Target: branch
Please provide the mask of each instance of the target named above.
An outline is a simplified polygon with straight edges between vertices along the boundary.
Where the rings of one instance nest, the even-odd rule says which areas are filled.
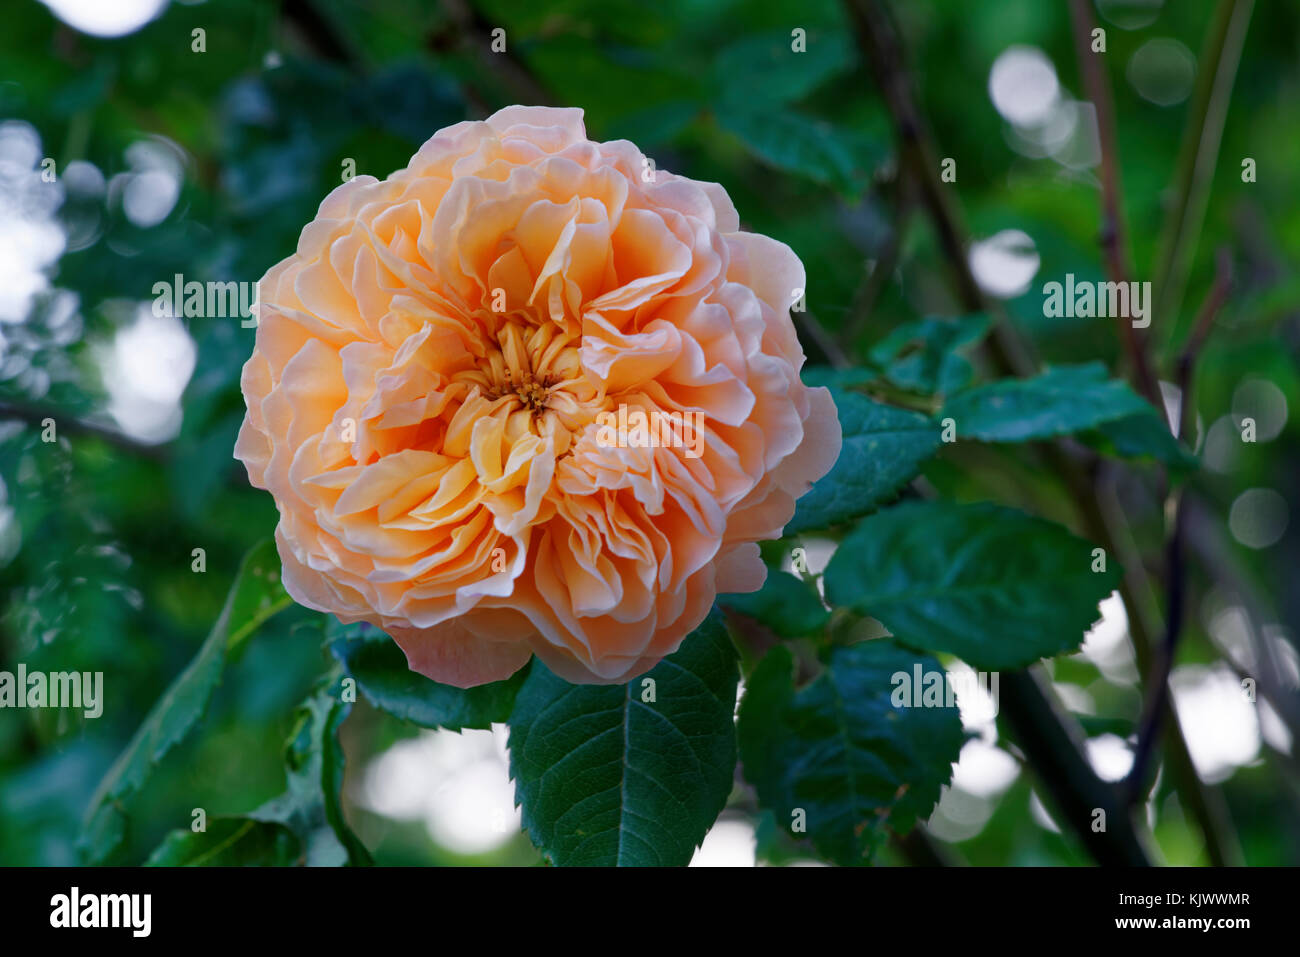
[[[0,401],[0,419],[18,420],[38,428],[44,428],[45,419],[53,419],[56,429],[76,435],[93,436],[134,454],[157,460],[165,458],[163,446],[142,442],[118,430],[79,418],[72,413],[45,406],[5,401]]]
[[[316,7],[310,0],[284,0],[282,11],[284,18],[295,26],[310,49],[325,59],[348,66],[356,66],[357,59],[353,51],[332,24]]]
[[[1036,365],[1025,344],[1016,336],[1005,315],[986,302],[970,268],[966,245],[966,230],[941,178],[937,155],[921,112],[917,106],[903,56],[901,43],[889,16],[877,0],[844,0],[859,46],[870,67],[892,119],[900,149],[899,167],[908,166],[922,204],[928,212],[953,275],[961,303],[969,312],[988,310],[995,319],[990,346],[999,365],[1017,376],[1033,375]]]
[[[836,340],[815,317],[812,313],[806,310],[800,311],[791,311],[791,315],[811,343],[832,367],[838,369],[845,369],[853,366],[852,362]]]
[[[898,265],[913,201],[911,183],[907,168],[900,166],[895,182],[895,207],[892,228],[876,253],[876,259],[871,271],[854,296],[840,333],[839,340],[845,349],[852,351],[854,343],[865,327],[879,299]]]
[[[948,201],[929,142],[904,69],[898,36],[878,0],[844,0],[861,52],[870,65],[894,123],[902,155],[912,158],[922,200],[944,245],[965,308],[978,311],[983,305],[983,296],[973,278],[965,252],[964,233]],[[1042,447],[1048,463],[1069,489],[1092,537],[1111,554],[1120,554],[1122,523],[1108,520],[1090,468],[1096,457],[1088,453],[1074,453],[1066,446],[1048,443]],[[1230,838],[1224,835],[1223,817],[1196,775],[1179,726],[1172,721],[1174,769],[1186,790],[1188,803],[1204,833],[1212,861],[1220,863],[1229,859]],[[1126,578],[1120,590],[1129,613],[1139,666],[1146,662],[1154,628],[1144,627],[1149,605],[1136,601],[1138,595],[1152,592],[1141,560],[1126,563]],[[1021,376],[1032,374],[1035,367],[1027,345],[1020,342],[1015,330],[1004,318],[996,324],[989,351],[1002,370]],[[1091,772],[1076,749],[1067,759],[1075,763],[1073,774],[1084,781]],[[1031,710],[1051,722],[1054,712],[1041,701]],[[1052,728],[1057,740],[1068,744],[1070,737],[1058,728]],[[1022,694],[1033,699],[1034,688],[1023,684]]]
[[[1089,0],[1070,0],[1072,22],[1079,66],[1087,96],[1092,102],[1097,114],[1101,158],[1102,218],[1100,238],[1108,275],[1112,282],[1127,283],[1131,278],[1131,262],[1122,210],[1121,183],[1113,104],[1110,87],[1102,62],[1091,50],[1090,40],[1095,23]],[[1159,387],[1151,365],[1144,331],[1134,327],[1131,322],[1119,323],[1121,341],[1140,392],[1157,408],[1163,407]]]
[[[1148,866],[1151,861],[1129,813],[1113,787],[1100,779],[1081,757],[1083,742],[1081,733],[1052,702],[1040,678],[1031,669],[1002,674],[1003,690],[999,700],[1000,708],[1015,730],[1015,739],[1025,753],[1035,773],[1047,789],[1064,821],[1099,864],[1115,866]],[[1093,830],[1094,816],[1099,809],[1105,813],[1104,829]]]
[[[1148,678],[1148,697],[1134,755],[1134,761],[1126,783],[1129,804],[1137,803],[1146,794],[1146,784],[1155,741],[1160,732],[1162,720],[1168,708],[1169,678],[1181,633],[1185,607],[1186,573],[1184,542],[1186,521],[1185,494],[1177,493],[1174,505],[1173,527],[1166,548],[1166,579],[1167,583],[1165,631],[1154,670]],[[1226,250],[1220,250],[1215,281],[1200,312],[1194,332],[1180,360],[1178,369],[1181,394],[1181,410],[1175,438],[1183,440],[1193,419],[1192,374],[1195,360],[1229,291],[1231,283],[1231,262]]]
[[[459,49],[476,62],[486,76],[499,80],[507,89],[508,94],[513,102],[528,105],[554,105],[554,99],[513,50],[508,37],[505,52],[492,52],[492,30],[497,26],[488,22],[468,0],[442,0],[442,6],[452,24],[448,35],[435,35],[429,38],[428,45],[436,51],[449,47]],[[493,98],[474,88],[475,99],[482,103],[490,102]],[[499,107],[508,105],[497,98]]]
[[[1191,406],[1189,395],[1193,366],[1212,329],[1213,324],[1232,287],[1232,263],[1229,251],[1225,248],[1220,248],[1216,258],[1216,270],[1214,282],[1199,312],[1192,332],[1179,358],[1177,371],[1179,387],[1182,393],[1179,432],[1179,439],[1186,435],[1190,424],[1189,413]]]
[[[1085,524],[1091,537],[1114,545],[1125,572],[1118,589],[1128,614],[1129,631],[1142,687],[1151,687],[1157,633],[1164,633],[1158,610],[1154,608],[1154,592],[1136,544],[1132,539],[1129,522],[1118,505],[1111,482],[1103,481],[1098,484],[1095,498],[1076,497],[1084,506]],[[1240,849],[1226,804],[1219,789],[1202,782],[1196,770],[1180,724],[1171,704],[1166,700],[1163,720],[1167,729],[1166,756],[1171,775],[1204,837],[1208,856],[1213,866],[1235,866],[1241,863]]]
[[[1220,0],[1198,63],[1198,77],[1192,112],[1180,150],[1174,184],[1175,201],[1171,204],[1162,230],[1154,282],[1155,295],[1154,314],[1173,317],[1178,316],[1189,271],[1208,204],[1209,195],[1222,139],[1230,98],[1255,0]]]
[[[1260,696],[1265,698],[1285,723],[1293,740],[1300,740],[1300,691],[1287,685],[1283,677],[1285,670],[1275,646],[1263,638],[1264,624],[1278,619],[1276,610],[1252,583],[1224,540],[1222,523],[1213,517],[1202,502],[1192,495],[1188,500],[1189,516],[1187,538],[1188,546],[1215,580],[1233,594],[1248,620],[1254,674],[1247,676],[1256,679]],[[1227,649],[1220,648],[1230,660]]]

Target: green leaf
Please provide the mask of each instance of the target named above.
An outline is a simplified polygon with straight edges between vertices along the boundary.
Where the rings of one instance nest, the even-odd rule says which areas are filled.
[[[736,754],[734,708],[738,677],[737,655],[716,610],[683,643],[679,649],[644,676],[620,686],[570,685],[536,660],[519,694],[510,720],[510,767],[526,828],[546,857],[558,865],[686,865],[723,807],[732,786]]]
[[[729,131],[739,137],[757,158],[777,168],[798,174],[819,184],[830,187],[847,197],[855,197],[865,189],[875,168],[884,158],[886,150],[867,135],[838,127],[824,120],[813,119],[780,109],[756,108],[751,104],[750,109],[733,109],[720,114],[719,121]]]
[[[1080,440],[1102,452],[1125,458],[1157,461],[1179,472],[1188,472],[1199,467],[1199,459],[1172,435],[1161,412],[1149,406],[1146,411],[1104,423],[1094,430],[1080,434]]]
[[[971,363],[956,351],[976,343],[986,335],[990,326],[988,315],[976,313],[956,318],[928,317],[901,324],[873,346],[869,354],[871,361],[883,368],[888,379],[901,388],[927,394],[948,394],[969,384],[973,375]]]
[[[775,105],[796,101],[810,93],[833,76],[849,69],[853,63],[853,52],[848,36],[842,32],[813,31],[806,36],[807,48],[802,52],[793,51],[791,33],[787,29],[746,36],[725,46],[714,58],[712,88],[716,91],[720,111],[749,107],[756,103]]]
[[[288,866],[296,862],[300,854],[298,841],[293,832],[283,825],[239,817],[213,818],[205,831],[196,833],[186,829],[173,830],[146,861],[146,866]]]
[[[956,706],[911,707],[912,696],[901,696],[901,675],[910,682],[919,666],[922,674],[945,672],[935,659],[904,650],[885,638],[831,648],[825,672],[796,693],[793,681],[793,660],[789,649],[777,645],[751,674],[740,709],[738,732],[743,773],[756,789],[761,805],[773,812],[778,826],[788,834],[800,822],[807,830],[790,836],[806,836],[823,856],[840,865],[867,864],[889,829],[903,835],[932,810],[965,741]]]
[[[824,528],[865,515],[895,493],[897,489],[916,475],[922,462],[934,454],[940,444],[940,426],[922,414],[883,404],[856,393],[836,391],[834,395],[843,434],[843,446],[837,461],[828,474],[821,479],[798,501],[795,514],[785,530],[786,536]]]
[[[958,435],[990,442],[1014,442],[1044,439],[1097,427],[1101,424],[1144,412],[1152,408],[1124,382],[1108,378],[1105,366],[1098,361],[1081,365],[1055,367],[1031,379],[1006,379],[960,392],[949,399],[940,415],[954,419]]]
[[[1093,572],[1093,546],[1058,525],[1008,508],[989,504],[959,505],[942,502],[906,503],[866,518],[840,544],[824,574],[826,596],[832,605],[846,605],[879,619],[901,644],[927,651],[953,653],[978,670],[1012,669],[1080,646],[1085,632],[1099,617],[1098,605],[1118,584],[1121,569],[1109,558],[1104,571]]]
[[[323,679],[318,689],[299,707],[295,728],[286,744],[287,786],[285,792],[248,814],[254,820],[286,825],[302,842],[307,866],[369,865],[373,863],[367,850],[347,825],[343,815],[340,796],[344,771],[344,757],[337,731],[350,712],[351,704],[343,700],[341,668]]]
[[[644,150],[671,144],[695,119],[700,114],[701,104],[694,100],[674,100],[645,107],[620,117],[611,123],[607,136],[612,139],[624,138],[636,143]]]
[[[87,864],[103,863],[116,851],[125,838],[126,821],[125,802],[139,790],[156,766],[190,731],[202,717],[219,682],[225,659],[263,623],[292,602],[280,582],[280,562],[273,543],[268,539],[251,548],[243,560],[219,618],[193,660],[156,703],[127,746],[108,771],[91,800],[78,847]]]
[[[236,584],[230,600],[230,625],[226,643],[227,655],[238,652],[245,641],[269,618],[294,602],[284,589],[281,579],[281,562],[273,541],[265,540],[250,550],[241,564]]]
[[[719,604],[757,620],[782,637],[791,638],[820,634],[829,620],[830,614],[823,604],[815,585],[784,571],[769,570],[764,585],[754,593],[720,595],[718,599]]]
[[[755,856],[758,863],[773,866],[786,866],[816,858],[816,852],[806,840],[806,833],[792,833],[789,827],[778,824],[775,813],[770,810],[761,808],[755,823]]]
[[[397,644],[381,632],[371,629],[363,635],[347,634],[331,642],[330,649],[372,704],[398,718],[427,728],[466,729],[488,729],[493,723],[506,722],[527,672],[527,665],[508,679],[467,689],[440,684],[410,670],[405,655]]]

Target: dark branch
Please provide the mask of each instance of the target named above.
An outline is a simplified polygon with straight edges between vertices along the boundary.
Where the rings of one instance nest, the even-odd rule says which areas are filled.
[[[911,180],[906,167],[900,166],[895,182],[895,206],[892,227],[876,252],[874,265],[854,296],[840,333],[839,339],[844,348],[851,351],[854,343],[865,327],[876,305],[898,266],[913,202]]]
[[[1032,670],[1003,673],[999,707],[1013,727],[1015,740],[1023,750],[1034,772],[1047,790],[1065,825],[1071,829],[1099,864],[1117,866],[1147,866],[1151,861],[1127,809],[1112,786],[1101,780],[1080,757],[1083,745],[1080,733],[1057,708]],[[1098,810],[1105,813],[1104,826],[1097,830],[1094,826]]]
[[[900,168],[906,163],[915,177],[919,199],[935,226],[964,307],[971,310],[994,309],[985,299],[971,271],[966,248],[966,233],[942,180],[933,147],[904,65],[901,44],[893,24],[880,0],[843,0],[864,60],[868,62],[892,119],[899,143]],[[1110,807],[1118,813],[1107,815],[1118,823],[1099,835],[1090,831],[1090,823],[1076,814],[1066,813],[1071,824],[1097,859],[1145,861],[1147,854],[1137,841],[1117,792],[1099,779],[1035,681],[1026,676],[1015,682],[1017,706],[1011,722],[1025,740],[1044,744],[1035,767],[1058,799],[1078,811],[1072,803],[1081,792],[1091,795],[1089,807]],[[1086,462],[1057,445],[1044,445],[1049,465],[1059,474],[1108,553],[1116,553],[1116,542],[1107,523],[1099,520],[1101,511]],[[1021,376],[1032,375],[1036,367],[1028,347],[1003,315],[998,317],[990,344],[991,355],[1002,371]],[[1208,842],[1213,843],[1207,820],[1203,820]],[[1131,573],[1146,575],[1140,566]]]
[[[1127,283],[1131,278],[1130,258],[1122,209],[1122,193],[1112,95],[1102,62],[1092,51],[1090,40],[1095,23],[1089,0],[1071,0],[1070,5],[1078,61],[1086,93],[1096,109],[1100,144],[1102,213],[1100,236],[1108,276],[1112,282]],[[1144,331],[1133,326],[1131,322],[1121,322],[1121,344],[1128,357],[1139,390],[1157,409],[1162,405],[1158,383],[1151,364]]]
[[[1173,512],[1173,526],[1166,547],[1166,617],[1164,637],[1153,669],[1148,680],[1148,696],[1135,750],[1134,761],[1126,782],[1126,788],[1129,804],[1138,803],[1146,793],[1148,776],[1156,740],[1169,705],[1169,677],[1181,635],[1185,609],[1186,571],[1184,540],[1186,524],[1185,493],[1176,493]],[[1199,313],[1196,325],[1178,364],[1181,409],[1175,437],[1181,440],[1186,437],[1193,417],[1192,376],[1195,360],[1212,327],[1214,319],[1228,295],[1231,283],[1231,260],[1226,250],[1220,250],[1216,278]]]
[[[72,413],[46,406],[0,401],[0,420],[18,420],[40,429],[44,429],[46,420],[53,420],[57,434],[61,432],[94,437],[134,454],[153,459],[160,460],[165,457],[163,448],[137,440],[115,429],[79,418]]]
[[[487,75],[499,80],[506,88],[513,102],[526,105],[554,105],[554,99],[522,60],[516,54],[508,37],[505,52],[492,51],[492,30],[500,24],[490,24],[473,5],[465,0],[442,0],[442,5],[451,23],[451,34],[429,37],[429,46],[435,50],[450,48],[457,49],[479,65]],[[494,98],[475,87],[471,92],[480,103],[492,102]],[[509,103],[499,102],[497,106],[504,107]]]

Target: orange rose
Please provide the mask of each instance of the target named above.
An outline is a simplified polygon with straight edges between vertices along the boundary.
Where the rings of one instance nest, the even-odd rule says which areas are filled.
[[[703,620],[718,591],[753,591],[766,575],[755,542],[780,535],[798,497],[835,462],[842,437],[828,391],[804,387],[797,374],[804,360],[788,311],[805,280],[801,263],[785,244],[740,230],[736,211],[721,187],[653,170],[629,141],[589,142],[579,110],[517,106],[440,131],[387,181],[361,175],[331,192],[289,256],[258,283],[256,346],[241,376],[248,410],[235,450],[255,486],[271,491],[281,514],[276,535],[287,590],[301,605],[382,628],[403,647],[412,670],[462,688],[508,677],[536,653],[553,671],[575,683],[621,683],[651,668]]]

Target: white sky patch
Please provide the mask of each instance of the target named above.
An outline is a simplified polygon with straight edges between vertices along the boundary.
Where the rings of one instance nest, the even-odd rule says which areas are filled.
[[[154,316],[149,304],[140,304],[131,323],[119,328],[111,344],[101,355],[102,377],[109,396],[108,410],[124,433],[146,442],[162,442],[174,437],[179,430],[181,422],[180,399],[195,368],[196,352],[194,341],[180,321],[172,316]]]
[[[964,743],[959,759],[954,768],[952,783],[954,787],[977,797],[989,799],[995,798],[1009,788],[1019,774],[1019,766],[1014,757],[1004,750],[981,740],[972,740]]]
[[[983,830],[995,810],[995,803],[958,787],[943,786],[940,798],[926,825],[935,838],[950,842],[958,842],[972,838]]]
[[[1126,610],[1119,594],[1116,590],[1099,604],[1101,617],[1087,633],[1080,651],[1085,658],[1097,667],[1104,677],[1111,681],[1123,684],[1133,684],[1138,678],[1133,648],[1128,638],[1128,622]]]
[[[1212,668],[1196,665],[1176,667],[1171,677],[1173,700],[1194,765],[1201,776],[1211,783],[1227,779],[1236,768],[1253,762],[1258,756],[1260,744],[1260,728],[1254,704],[1249,701],[1236,675],[1226,665],[1220,664]]]
[[[1244,606],[1234,604],[1220,605],[1216,602],[1208,606],[1207,625],[1209,633],[1222,652],[1239,667],[1249,672],[1257,667],[1257,656],[1255,651],[1253,630],[1249,616]]]
[[[21,527],[16,518],[15,510],[8,502],[8,489],[3,477],[0,477],[0,567],[4,566],[18,553],[22,540]]]
[[[1114,782],[1122,780],[1131,770],[1134,758],[1133,751],[1127,742],[1114,734],[1106,734],[1088,740],[1086,744],[1088,760],[1097,774],[1104,781]]]
[[[104,37],[118,37],[134,32],[159,15],[167,4],[168,0],[41,0],[57,17],[70,26],[84,33]]]
[[[0,323],[18,323],[28,318],[35,296],[51,286],[45,271],[54,266],[66,247],[66,237],[55,215],[63,200],[62,187],[56,182],[44,182],[41,175],[42,147],[36,131],[24,121],[0,122]]]
[[[492,730],[422,731],[418,737],[401,741],[371,761],[365,770],[359,802],[375,812],[398,820],[423,820],[434,842],[461,854],[482,854],[503,845],[519,832],[522,823],[514,803],[514,787],[509,778],[506,744],[508,735],[504,725],[495,725]]]
[[[1283,720],[1266,700],[1259,699],[1258,704],[1258,713],[1261,735],[1264,741],[1276,751],[1285,754],[1290,754],[1294,743],[1290,731]]]
[[[1032,238],[1021,230],[1007,228],[986,239],[973,242],[969,251],[969,264],[975,279],[985,293],[1001,299],[1014,298],[1026,292],[1038,271],[1041,261]]]
[[[696,867],[751,867],[756,865],[756,835],[753,825],[747,821],[723,818],[715,823],[694,855],[689,866]]]
[[[992,745],[997,739],[995,719],[998,711],[998,703],[993,693],[1000,692],[1000,676],[988,672],[978,673],[963,661],[955,660],[945,668],[949,674],[949,682],[956,691],[956,699],[964,730],[979,732],[982,738]]]
[[[798,544],[804,551],[803,556],[806,567],[804,572],[796,571],[793,566],[793,556],[792,552],[783,556],[781,563],[782,570],[800,577],[804,574],[820,575],[825,570],[837,547],[837,543],[832,539],[809,536],[802,536]]]

